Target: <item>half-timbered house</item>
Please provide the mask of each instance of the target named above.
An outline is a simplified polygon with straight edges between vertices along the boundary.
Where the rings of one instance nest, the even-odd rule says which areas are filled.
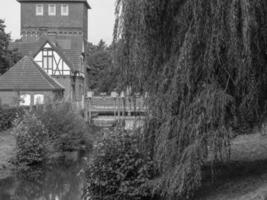
[[[13,67],[0,77],[0,97],[2,105],[15,106],[28,106],[40,104],[48,104],[57,101],[62,101],[64,94],[65,88],[61,84],[46,73],[40,66],[36,64],[32,58],[25,56],[16,64]]]
[[[87,42],[88,29],[87,25],[88,21],[88,10],[90,7],[87,0],[17,0],[21,5],[21,39],[11,44],[9,49],[17,49],[21,55],[31,57],[36,64],[50,77],[64,87],[63,100],[71,102],[79,108],[83,108],[86,89],[86,73],[87,66],[85,62],[85,49]]]

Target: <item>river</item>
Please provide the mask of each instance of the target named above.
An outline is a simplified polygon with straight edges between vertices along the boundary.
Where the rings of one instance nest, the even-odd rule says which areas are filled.
[[[52,166],[48,167],[40,167],[30,168],[32,169],[15,173],[12,177],[7,178],[4,180],[0,180],[0,200],[82,200],[82,189],[84,181],[84,174],[82,168],[82,161],[76,162],[71,162],[61,161],[61,162]]]

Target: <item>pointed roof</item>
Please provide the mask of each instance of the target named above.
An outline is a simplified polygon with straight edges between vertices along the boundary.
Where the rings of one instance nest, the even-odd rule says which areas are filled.
[[[87,8],[90,9],[91,9],[91,8],[88,2],[86,1],[88,0],[16,0],[19,2],[52,2],[56,3],[59,2],[63,2],[78,3],[85,3]]]
[[[31,57],[34,57],[44,48],[47,43],[51,46],[52,49],[57,52],[66,64],[74,71],[75,71],[75,69],[72,62],[66,57],[64,52],[59,45],[55,46],[57,45],[53,42],[47,37],[43,36],[39,41],[39,46],[40,44],[39,48],[36,48],[32,55],[34,55]]]
[[[29,41],[25,42],[23,41],[19,41],[11,42],[9,45],[9,49],[12,50],[18,50],[18,51],[23,57],[26,56],[32,56],[39,48],[43,43],[44,42],[43,39],[39,39],[41,40],[33,41]]]
[[[64,87],[59,83],[51,77],[38,65],[34,62],[32,58],[25,56],[16,64],[13,67],[0,77],[0,91],[47,91],[64,90]]]
[[[14,50],[18,50],[19,53],[23,56],[28,56],[35,57],[42,49],[48,42],[52,48],[57,52],[66,64],[70,67],[73,72],[78,71],[79,71],[80,61],[80,57],[82,53],[82,49],[78,47],[82,46],[82,43],[84,41],[74,37],[70,39],[71,45],[69,49],[63,48],[60,45],[57,41],[53,42],[54,41],[50,40],[48,36],[44,35],[42,35],[39,40],[33,41],[25,41],[27,42],[21,41],[17,41],[9,44],[9,49]]]

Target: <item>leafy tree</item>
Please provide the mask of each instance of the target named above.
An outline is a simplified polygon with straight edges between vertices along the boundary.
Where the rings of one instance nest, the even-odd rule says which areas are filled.
[[[0,21],[0,75],[4,73],[20,59],[21,57],[16,50],[10,50],[8,49],[10,41],[10,35],[5,32],[5,27],[6,27],[3,20],[1,18]]]
[[[150,120],[147,125],[145,142],[158,166],[162,176],[156,183],[164,199],[187,199],[201,186],[202,175],[200,170],[210,154],[213,161],[222,160],[229,152],[229,144],[233,129],[238,135],[252,127],[260,124],[265,115],[267,99],[267,50],[267,2],[260,0],[223,0],[217,1],[195,0],[160,0],[156,1],[144,0],[117,0],[116,12],[117,16],[114,33],[114,44],[120,42],[121,46],[116,51],[116,63],[122,71],[122,85],[127,86],[131,85],[134,91],[147,91],[149,95]]]
[[[87,62],[90,67],[88,83],[90,89],[95,91],[102,92],[109,92],[114,89],[116,88],[117,80],[117,72],[116,68],[113,64],[112,59],[112,54],[113,50],[112,47],[108,47],[103,40],[100,40],[100,41],[97,46],[90,43],[88,44],[87,57]]]
[[[76,113],[72,108],[70,104],[66,103],[51,107],[47,107],[46,110],[40,110],[37,112],[37,116],[41,121],[44,125],[48,132],[49,139],[51,142],[51,149],[49,149],[53,151],[49,153],[53,154],[54,152],[63,153],[61,152],[80,150],[82,149],[84,144],[90,149],[91,143],[91,139],[89,139],[89,134],[88,134],[86,125],[84,121],[81,116]]]
[[[13,130],[13,132],[16,136],[16,163],[18,166],[18,168],[24,168],[31,165],[42,163],[46,157],[46,146],[48,142],[48,133],[46,128],[44,125],[36,116],[29,113],[26,113],[22,120],[17,122],[18,123]]]
[[[107,46],[105,42],[106,41],[104,41],[101,39],[98,44],[96,48],[99,50],[103,50],[107,48]]]

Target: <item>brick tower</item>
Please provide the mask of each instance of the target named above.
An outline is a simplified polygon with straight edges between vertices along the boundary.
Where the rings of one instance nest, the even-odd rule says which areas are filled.
[[[39,38],[42,34],[46,34],[52,38],[64,36],[67,37],[79,36],[86,40],[88,35],[88,10],[90,7],[87,0],[17,0],[21,5],[21,35],[23,40],[34,40]]]

